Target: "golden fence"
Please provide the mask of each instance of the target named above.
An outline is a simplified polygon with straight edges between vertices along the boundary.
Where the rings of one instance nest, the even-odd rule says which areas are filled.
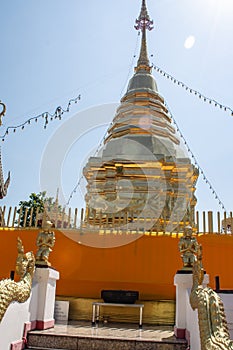
[[[124,232],[131,233],[139,233],[151,235],[168,235],[173,233],[178,234],[182,234],[186,225],[186,222],[169,222],[169,220],[161,222],[157,227],[153,218],[141,217],[136,217],[133,219],[134,223],[132,225],[132,212],[129,218],[127,213],[122,217],[116,218],[111,214],[99,217],[93,217],[91,221],[84,209],[79,209],[64,208],[61,210],[46,211],[47,217],[53,223],[53,227],[59,229],[74,230],[76,229],[83,232],[88,231],[88,232],[113,233],[115,234]],[[232,213],[207,211],[200,212],[196,211],[193,225],[194,231],[198,234],[206,234],[210,233],[221,234],[232,234],[233,220]],[[10,207],[2,206],[4,207],[0,207],[0,227],[15,228],[38,228],[42,227],[43,216],[44,218],[43,212],[39,212],[38,208],[34,210],[33,208],[22,211],[22,208]],[[169,232],[166,228],[170,224],[173,229]]]

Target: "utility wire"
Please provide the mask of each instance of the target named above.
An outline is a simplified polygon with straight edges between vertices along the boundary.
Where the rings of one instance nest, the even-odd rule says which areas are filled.
[[[183,88],[188,92],[192,94],[193,94],[204,102],[210,103],[209,104],[219,108],[224,111],[229,113],[230,111],[230,115],[233,116],[233,110],[232,108],[221,103],[212,98],[206,96],[199,91],[192,88],[191,88],[187,85],[181,81],[177,79],[170,74],[166,72],[159,67],[155,65],[152,63],[153,68],[162,75],[168,79],[169,79],[175,84]]]
[[[194,154],[191,150],[189,145],[180,129],[178,124],[175,119],[169,107],[167,102],[165,102],[165,104],[167,108],[171,118],[174,124],[179,135],[183,142],[195,165],[198,169],[200,174],[202,175],[203,179],[208,185],[210,190],[215,197],[215,198],[222,209],[222,210],[227,211],[224,204],[223,203],[213,186],[206,176],[204,171],[197,161],[197,159]]]
[[[53,121],[53,119],[57,119],[61,120],[62,116],[64,113],[68,113],[70,110],[71,105],[75,103],[76,104],[81,99],[81,95],[78,95],[78,97],[70,99],[68,102],[67,106],[64,110],[64,108],[60,106],[55,109],[54,113],[45,112],[36,116],[32,117],[28,119],[24,122],[16,126],[8,126],[6,129],[5,133],[2,135],[0,135],[0,138],[3,142],[11,130],[15,133],[17,129],[21,128],[22,130],[26,127],[24,126],[30,125],[32,121],[36,122],[40,119],[44,119],[44,129],[46,129],[49,122],[49,121]]]

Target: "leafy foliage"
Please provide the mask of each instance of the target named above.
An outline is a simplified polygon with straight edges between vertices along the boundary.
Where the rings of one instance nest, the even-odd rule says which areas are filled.
[[[18,214],[20,214],[20,226],[23,227],[24,225],[24,221],[26,227],[31,226],[35,226],[36,222],[36,214],[43,213],[45,208],[49,215],[49,212],[54,209],[57,204],[53,197],[46,197],[46,190],[41,192],[37,194],[35,193],[31,193],[28,201],[20,201],[19,204],[19,208],[17,211]],[[58,212],[62,212],[62,208],[59,204],[57,207]],[[38,220],[37,225],[37,226],[41,226],[42,224],[42,220]],[[26,223],[25,220],[25,215],[26,217]]]

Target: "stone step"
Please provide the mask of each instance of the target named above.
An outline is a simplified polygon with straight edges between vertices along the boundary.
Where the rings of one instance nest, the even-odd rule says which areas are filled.
[[[50,348],[46,348],[42,347],[44,348],[40,347],[39,348],[37,347],[28,347],[25,349],[38,350],[62,350],[60,349]]]
[[[110,338],[106,339],[96,338],[95,339],[80,337],[64,337],[56,336],[56,341],[53,337],[51,343],[49,339],[42,338],[38,339],[34,338],[30,340],[27,348],[33,350],[70,350],[92,350],[90,349],[99,350],[187,350],[187,343],[184,341],[175,342],[163,341],[164,342],[159,341],[127,339],[116,339]],[[29,344],[36,342],[38,346],[32,346]],[[48,347],[41,347],[40,344],[46,344]],[[56,348],[53,347],[53,344],[56,345]]]
[[[179,340],[174,337],[172,327],[164,326],[165,327],[143,326],[143,330],[139,330],[136,324],[116,324],[100,325],[97,327],[91,327],[90,323],[63,326],[58,324],[52,329],[41,331],[32,331],[28,333],[27,341],[27,348],[33,350],[96,350],[187,350],[187,342],[184,340]]]

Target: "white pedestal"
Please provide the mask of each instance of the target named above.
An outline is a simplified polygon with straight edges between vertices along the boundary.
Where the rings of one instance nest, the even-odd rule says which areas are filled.
[[[38,329],[45,329],[50,328],[54,326],[54,310],[55,304],[56,286],[56,282],[59,278],[59,272],[53,269],[49,268],[36,268],[34,277],[34,281],[38,284],[38,300],[37,304],[36,327]]]
[[[185,339],[187,336],[186,337],[187,323],[187,310],[188,312],[187,304],[190,300],[187,300],[187,293],[191,290],[193,282],[193,276],[194,275],[185,273],[185,274],[181,273],[177,273],[174,278],[174,284],[176,287],[176,320],[175,327],[174,331],[177,338]],[[205,275],[204,277],[203,286],[206,287],[209,282],[209,275]]]

